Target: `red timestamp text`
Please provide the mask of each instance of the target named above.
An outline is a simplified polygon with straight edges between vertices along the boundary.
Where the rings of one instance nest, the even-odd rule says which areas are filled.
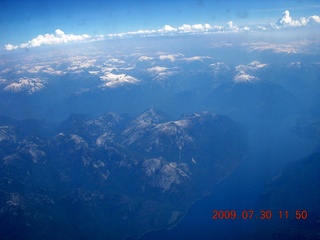
[[[232,210],[213,210],[212,213],[212,219],[215,220],[224,220],[222,219],[228,220],[241,219],[245,220],[249,219],[254,219],[269,220],[273,218],[284,219],[290,219],[303,220],[307,219],[309,213],[305,210],[296,210],[294,211],[282,210],[274,212],[270,210],[261,210],[257,211],[253,210],[244,210],[240,211]]]

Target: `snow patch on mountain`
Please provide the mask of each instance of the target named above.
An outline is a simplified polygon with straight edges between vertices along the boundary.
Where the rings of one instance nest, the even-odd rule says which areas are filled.
[[[32,78],[22,77],[24,78],[19,78],[19,80],[10,84],[5,87],[4,88],[5,91],[16,92],[20,92],[24,91],[29,93],[30,94],[39,91],[45,87],[46,81],[42,79],[38,78]]]
[[[114,87],[121,86],[125,84],[136,84],[140,82],[139,80],[134,77],[131,76],[126,74],[116,74],[108,72],[104,74],[106,75],[100,77],[100,78],[103,82],[103,84],[99,87]]]
[[[262,69],[263,69],[269,65],[265,64],[264,64],[258,61],[254,61],[247,65],[237,65],[235,69],[237,74],[236,75],[234,78],[234,81],[238,83],[243,82],[250,82],[259,80],[259,77],[256,76],[256,73]]]

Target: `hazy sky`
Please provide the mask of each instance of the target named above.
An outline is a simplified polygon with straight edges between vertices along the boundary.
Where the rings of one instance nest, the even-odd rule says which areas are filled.
[[[126,32],[130,31],[159,29],[167,25],[178,27],[184,24],[205,24],[225,26],[231,21],[240,26],[245,26],[269,24],[277,21],[285,10],[289,10],[293,18],[309,17],[315,15],[320,15],[320,1],[306,1],[302,0],[290,1],[271,0],[265,1],[248,1],[230,0],[224,1],[202,0],[111,0],[92,0],[88,1],[72,0],[58,0],[54,1],[42,0],[1,0],[0,13],[0,45],[3,46],[8,43],[16,45],[27,42],[40,34],[53,33],[56,29],[60,29],[66,33],[71,34],[87,34],[91,36]]]

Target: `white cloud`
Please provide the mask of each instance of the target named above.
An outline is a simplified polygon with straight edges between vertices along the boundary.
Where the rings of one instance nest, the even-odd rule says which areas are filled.
[[[176,32],[177,30],[177,29],[172,27],[169,25],[165,25],[164,28],[158,30],[158,32]]]
[[[263,26],[259,25],[250,27],[246,26],[241,27],[236,25],[233,21],[229,21],[225,26],[211,25],[209,23],[201,24],[200,23],[191,25],[189,24],[184,24],[178,27],[175,27],[168,24],[164,25],[164,27],[156,30],[142,30],[104,35],[99,35],[92,37],[86,34],[79,35],[69,34],[65,34],[61,29],[57,29],[54,34],[49,34],[41,35],[25,43],[18,45],[6,44],[5,49],[10,51],[19,48],[24,48],[37,47],[43,45],[50,45],[57,44],[80,41],[97,41],[105,39],[122,38],[137,36],[144,37],[146,36],[182,34],[205,33],[233,32],[254,31],[263,31],[273,29],[279,29],[287,27],[299,27],[311,25],[320,25],[320,16],[316,15],[308,17],[303,17],[297,20],[293,19],[290,14],[289,10],[285,10],[276,23],[267,23]]]
[[[320,16],[315,15],[310,17],[309,18],[309,22],[312,23],[316,23],[320,24]]]
[[[106,36],[112,39],[113,38],[121,38],[133,36],[135,35],[146,36],[155,34],[161,30],[156,31],[158,30],[139,30],[137,31],[125,32],[123,33],[109,34]]]
[[[300,21],[296,20],[297,21],[292,20],[291,15],[290,17],[290,12],[287,10],[286,10],[278,21],[277,24],[281,26],[299,26],[301,25]]]
[[[294,20],[291,16],[289,10],[285,10],[282,15],[275,24],[270,24],[274,27],[280,29],[278,28],[287,27],[297,27],[306,26],[312,24],[319,24],[320,22],[320,16],[315,15],[307,18],[303,17],[298,20]]]
[[[267,30],[267,28],[263,26],[260,26],[260,25],[255,28],[258,30],[262,30],[263,31]]]
[[[212,31],[214,32],[219,31],[223,29],[223,27],[219,26],[213,26],[213,27],[209,24],[207,23],[203,25],[201,24],[195,24],[191,25],[187,24],[184,24],[177,28],[167,24],[164,27],[157,30],[140,30],[131,32],[127,32],[114,34],[108,34],[107,36],[110,38],[114,38],[116,37],[121,38],[135,36],[139,35],[142,36],[152,36],[158,34],[172,34],[191,33],[195,33],[208,32]]]
[[[5,47],[6,50],[10,51],[18,48],[18,46],[15,46],[11,44],[6,44]]]
[[[210,26],[211,25],[207,23],[203,26],[207,29],[213,28]]]
[[[180,32],[181,31],[186,32],[191,32],[192,30],[192,29],[191,25],[185,24],[184,24],[178,28]]]
[[[163,33],[177,32],[180,33],[189,33],[204,32],[209,30],[213,28],[210,26],[211,25],[207,23],[203,25],[201,24],[195,24],[191,25],[187,24],[183,24],[183,25],[177,28],[171,27],[170,25],[166,25],[162,28],[158,30],[158,32]]]
[[[6,50],[13,50],[19,48],[25,48],[38,47],[44,45],[51,45],[64,43],[75,42],[83,41],[88,40],[93,40],[93,38],[86,34],[79,35],[69,34],[65,34],[62,30],[58,29],[56,29],[54,34],[51,34],[39,35],[26,43],[23,43],[18,46],[16,44],[16,46],[9,44],[5,45]],[[99,39],[101,39],[101,36],[99,36]]]
[[[231,21],[229,21],[227,25],[228,25],[227,29],[231,31],[238,31],[239,29],[239,27],[234,25],[235,24]]]
[[[190,25],[188,24],[183,24],[182,26],[178,27],[179,32],[189,33],[202,32],[208,31],[213,28],[209,25],[211,24],[206,23],[205,25],[199,24]]]
[[[103,35],[96,35],[94,38],[90,37],[90,41],[101,41],[105,39],[105,36]]]

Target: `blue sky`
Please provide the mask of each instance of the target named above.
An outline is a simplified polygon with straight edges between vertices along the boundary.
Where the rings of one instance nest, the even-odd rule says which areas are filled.
[[[160,1],[152,0],[125,0],[108,0],[94,0],[88,1],[66,0],[49,1],[47,0],[27,0],[23,1],[17,0],[2,0],[0,12],[0,26],[1,30],[0,45],[3,46],[9,43],[14,45],[24,43],[34,38],[40,34],[53,33],[56,29],[60,29],[69,34],[87,34],[91,36],[142,30],[160,29],[167,25],[178,27],[184,24],[205,24],[225,26],[230,20],[240,26],[245,26],[269,24],[276,21],[285,10],[289,10],[292,17],[297,19],[314,15],[320,15],[320,2],[308,0],[286,1],[273,0],[269,1],[238,1],[234,0],[224,1],[200,0],[164,0]]]

